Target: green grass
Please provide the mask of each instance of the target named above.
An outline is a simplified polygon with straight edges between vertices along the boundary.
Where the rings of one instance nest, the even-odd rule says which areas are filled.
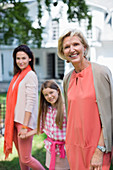
[[[3,143],[4,139],[2,136],[0,139],[0,170],[20,170],[18,155],[16,149],[14,145],[13,146],[13,153],[9,155],[8,159],[7,160],[3,159],[5,158],[3,151]],[[45,157],[46,151],[44,147],[44,142],[43,142],[46,137],[46,135],[44,134],[42,134],[38,136],[36,135],[34,136],[33,141],[32,153],[33,157],[34,157],[41,162],[41,164],[46,168],[44,169],[48,169],[45,167]]]
[[[0,93],[0,97],[3,98],[1,97],[6,98],[6,93]]]

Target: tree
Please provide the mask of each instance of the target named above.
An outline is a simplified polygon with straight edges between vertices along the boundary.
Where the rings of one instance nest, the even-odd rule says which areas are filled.
[[[26,6],[26,3],[24,3],[19,0],[18,2],[15,0],[11,0],[7,2],[7,0],[2,0],[2,3],[0,7],[0,44],[11,45],[12,45],[15,40],[17,44],[23,43],[26,44],[30,44],[30,40],[32,40],[33,45],[35,45],[39,47],[41,47],[42,36],[41,38],[41,36],[43,31],[43,27],[37,28],[33,28],[32,24],[33,22],[28,15],[28,10]]]
[[[2,3],[0,3],[0,44],[12,45],[15,40],[17,44],[23,43],[28,44],[32,43],[34,45],[38,46],[36,47],[41,47],[42,38],[42,34],[44,30],[44,27],[42,27],[41,22],[41,21],[43,14],[42,5],[45,5],[45,7],[48,11],[51,16],[51,4],[54,4],[52,5],[57,6],[58,2],[57,0],[53,2],[53,0],[37,0],[38,7],[37,5],[38,12],[37,15],[39,28],[34,28],[32,25],[33,22],[28,15],[28,10],[26,5],[27,1],[26,3],[21,0],[2,0]],[[89,22],[88,29],[92,28],[91,27],[91,17],[92,16],[88,15],[88,6],[86,5],[84,0],[61,0],[63,3],[68,5],[68,10],[67,12],[68,20],[74,22],[74,18],[77,18],[80,23],[81,19],[85,19],[87,18]]]
[[[85,0],[61,0],[59,1],[63,1],[64,4],[67,4],[68,8],[67,12],[68,20],[68,21],[72,22],[76,22],[75,21],[76,18],[80,24],[80,22],[83,18],[84,19],[88,19],[88,25],[87,29],[91,29],[92,16],[89,14],[89,10],[87,4],[86,6]],[[54,6],[57,6],[58,2],[58,0],[54,1],[54,4],[53,1],[54,0],[45,0],[45,3],[50,14],[51,9],[50,7],[52,3],[53,3]]]

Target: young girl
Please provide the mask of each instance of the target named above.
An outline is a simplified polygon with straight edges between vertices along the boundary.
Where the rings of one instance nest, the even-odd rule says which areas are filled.
[[[69,166],[65,152],[64,147],[65,143],[66,127],[66,115],[62,96],[61,91],[57,83],[52,80],[48,80],[44,82],[41,87],[40,102],[39,108],[38,123],[37,129],[35,129],[29,132],[22,136],[21,134],[20,136],[21,138],[25,138],[37,133],[44,133],[47,135],[47,139],[44,140],[46,151],[46,166],[51,170],[66,170],[70,169]]]

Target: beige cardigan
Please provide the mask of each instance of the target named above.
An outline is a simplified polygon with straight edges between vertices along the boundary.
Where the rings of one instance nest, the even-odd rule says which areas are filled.
[[[91,63],[92,67],[93,77],[94,81],[94,85],[96,94],[96,99],[99,111],[100,119],[102,124],[103,130],[104,140],[106,148],[106,152],[111,152],[113,144],[113,82],[111,73],[109,69],[105,66],[94,63]],[[63,82],[64,93],[66,108],[66,112],[68,108],[67,96],[67,92],[70,79],[71,75],[73,71],[74,70],[72,70],[65,76]]]
[[[24,78],[20,83],[18,89],[17,101],[15,109],[15,114],[14,121],[19,123],[23,124],[25,113],[25,111],[31,112],[31,115],[30,120],[28,126],[29,127],[33,129],[35,129],[37,126],[38,107],[38,82],[37,77],[34,71],[29,71],[31,72],[28,72],[26,76]]]

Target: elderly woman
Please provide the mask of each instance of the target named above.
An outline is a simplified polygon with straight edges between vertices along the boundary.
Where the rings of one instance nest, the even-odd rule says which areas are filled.
[[[113,139],[112,141],[113,135],[113,85],[112,76],[110,70],[105,66],[100,65],[95,63],[91,63],[91,62],[87,60],[86,55],[88,54],[89,46],[84,36],[79,30],[73,29],[66,32],[59,38],[58,43],[58,56],[62,59],[73,64],[74,69],[69,72],[64,78],[63,82],[65,101],[67,111],[67,115],[68,123],[67,121],[66,144],[66,148],[67,156],[71,170],[109,170],[111,162],[111,154],[113,143]]]

